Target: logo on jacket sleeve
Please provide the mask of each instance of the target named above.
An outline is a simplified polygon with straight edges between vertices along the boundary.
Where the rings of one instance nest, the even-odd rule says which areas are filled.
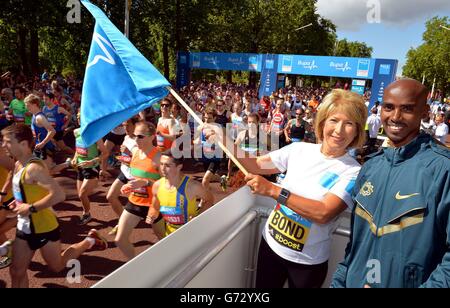
[[[366,196],[370,196],[373,192],[374,190],[374,186],[370,183],[372,182],[366,181],[362,187],[361,188],[359,193],[363,196],[368,197]]]

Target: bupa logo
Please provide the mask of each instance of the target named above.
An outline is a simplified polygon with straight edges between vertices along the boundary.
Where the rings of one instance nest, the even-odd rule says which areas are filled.
[[[240,66],[246,64],[243,60],[242,62],[242,57],[236,58],[229,57],[228,60],[229,63]]]
[[[339,63],[331,62],[330,65],[330,67],[335,68],[337,70],[341,70],[339,71],[345,72],[353,69],[350,67],[348,62],[343,63]]]
[[[317,69],[319,67],[315,64],[315,60],[314,60],[310,62],[308,61],[299,61],[298,64],[302,66],[305,69],[312,71],[313,69]]]
[[[98,33],[96,31],[93,36],[93,42],[98,45],[103,53],[104,54],[98,54],[94,56],[93,60],[88,63],[86,67],[86,69],[88,69],[92,66],[97,65],[98,61],[102,60],[112,65],[115,65],[116,63],[113,57],[110,52],[105,46],[109,46],[111,50],[115,53],[115,49],[114,48],[108,40]]]

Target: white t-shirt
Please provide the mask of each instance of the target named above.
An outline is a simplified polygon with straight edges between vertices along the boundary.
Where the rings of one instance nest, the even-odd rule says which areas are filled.
[[[440,123],[440,124],[436,126],[435,133],[435,138],[444,144],[446,143],[446,139],[447,135],[449,132],[448,126],[444,123]]]
[[[381,118],[374,114],[371,114],[367,119],[366,124],[368,125],[369,133],[369,137],[372,138],[377,138],[378,133],[379,129],[381,126]]]
[[[122,144],[126,147],[127,151],[125,153],[121,153],[122,156],[129,156],[131,161],[132,154],[133,150],[137,145],[135,140],[127,135],[126,135]],[[122,162],[120,169],[121,171],[129,181],[133,179],[133,177],[131,173],[130,167],[123,163]]]
[[[287,171],[281,186],[292,193],[306,198],[321,201],[327,193],[331,193],[342,199],[351,210],[353,206],[351,192],[360,169],[359,163],[347,154],[338,158],[327,158],[320,151],[321,145],[299,142],[290,145],[269,154],[274,165],[282,172]],[[294,212],[284,205],[276,205],[268,219],[263,232],[263,236],[268,244],[277,255],[292,262],[310,265],[320,264],[328,260],[330,255],[331,236],[336,226],[336,219],[328,224],[322,225],[311,222]]]

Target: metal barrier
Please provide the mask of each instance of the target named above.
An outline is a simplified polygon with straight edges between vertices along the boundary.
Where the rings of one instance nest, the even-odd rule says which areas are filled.
[[[191,262],[186,265],[182,271],[164,286],[168,288],[183,288],[215,258],[228,244],[232,242],[235,237],[253,222],[255,225],[252,231],[251,239],[256,239],[251,241],[252,243],[252,252],[249,258],[249,266],[245,269],[248,273],[247,280],[247,287],[254,287],[258,250],[255,244],[259,241],[256,238],[257,234],[257,230],[259,230],[260,224],[262,218],[267,218],[272,210],[271,208],[261,207],[254,207],[234,225],[230,227],[230,231],[226,233],[213,244],[204,250],[195,258]],[[339,226],[334,233],[341,236],[350,237],[350,230]]]

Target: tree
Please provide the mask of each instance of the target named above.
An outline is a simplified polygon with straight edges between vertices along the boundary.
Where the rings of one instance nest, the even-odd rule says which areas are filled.
[[[407,61],[403,69],[403,75],[412,78],[420,80],[425,76],[425,84],[430,88],[435,77],[437,87],[442,90],[444,94],[450,94],[450,32],[440,26],[450,27],[450,21],[449,17],[434,17],[426,22],[426,29],[423,35],[423,44],[416,48],[411,48],[407,54]]]
[[[368,46],[363,42],[354,41],[354,42],[350,41],[350,42],[345,39],[344,39],[337,41],[336,46],[337,47],[334,53],[334,55],[338,56],[347,57],[352,57],[369,58],[372,56],[373,48]]]

